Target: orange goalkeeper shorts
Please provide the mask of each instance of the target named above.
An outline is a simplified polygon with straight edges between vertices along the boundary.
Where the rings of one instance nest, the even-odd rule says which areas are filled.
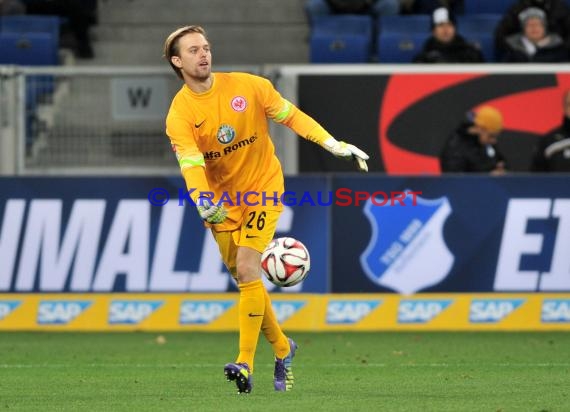
[[[236,263],[238,247],[248,247],[262,253],[274,237],[278,221],[281,211],[261,209],[248,209],[246,213],[241,228],[231,231],[216,232],[212,227],[212,233],[218,245],[222,259],[227,268],[235,279],[236,277]]]

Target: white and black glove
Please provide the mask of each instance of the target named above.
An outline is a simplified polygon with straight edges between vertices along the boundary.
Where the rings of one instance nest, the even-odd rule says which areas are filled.
[[[369,159],[369,157],[367,154],[355,146],[342,141],[338,141],[333,136],[323,142],[323,147],[337,157],[345,159],[355,161],[358,171],[368,172],[368,167],[365,161]]]
[[[196,203],[198,212],[201,218],[208,223],[213,224],[217,224],[221,223],[226,219],[227,215],[227,210],[221,205],[214,205],[210,198],[206,197],[199,197]]]

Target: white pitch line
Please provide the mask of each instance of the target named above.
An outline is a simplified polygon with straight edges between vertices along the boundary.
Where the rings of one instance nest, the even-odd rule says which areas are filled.
[[[382,368],[391,367],[414,368],[443,368],[466,367],[514,367],[518,368],[535,367],[570,367],[570,363],[465,363],[403,363],[397,364],[375,363],[358,363],[352,363],[302,364],[301,367],[330,368]],[[50,369],[79,368],[77,367],[100,368],[154,368],[158,369],[177,368],[219,368],[221,364],[205,364],[201,363],[191,364],[157,364],[103,363],[75,364],[54,364],[46,363],[44,364],[0,364],[0,369],[39,369],[43,368]],[[273,368],[273,364],[261,364],[257,367]]]

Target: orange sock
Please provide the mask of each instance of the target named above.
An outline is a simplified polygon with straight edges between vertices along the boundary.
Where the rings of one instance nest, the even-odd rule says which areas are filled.
[[[265,301],[265,315],[262,322],[261,329],[268,342],[271,344],[276,357],[281,358],[281,359],[288,355],[290,349],[289,342],[282,330],[279,324],[271,303],[270,297],[265,287],[263,288]]]
[[[239,342],[239,355],[236,362],[241,363],[247,363],[253,374],[254,362],[254,357],[261,327],[265,312],[265,300],[264,293],[265,287],[260,279],[255,281],[244,283],[238,285],[240,291],[239,304],[239,327],[240,331]]]

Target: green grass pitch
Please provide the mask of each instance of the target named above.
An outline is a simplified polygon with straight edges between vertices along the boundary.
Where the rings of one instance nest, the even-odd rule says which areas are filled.
[[[272,385],[273,362],[269,345],[261,337],[258,349],[253,394],[237,396],[234,383],[225,382],[222,365],[234,359],[237,348],[237,333],[0,333],[0,410],[53,411],[297,411],[570,411],[570,333],[363,333],[291,333],[300,346],[294,365],[296,383],[292,392],[275,394]]]

